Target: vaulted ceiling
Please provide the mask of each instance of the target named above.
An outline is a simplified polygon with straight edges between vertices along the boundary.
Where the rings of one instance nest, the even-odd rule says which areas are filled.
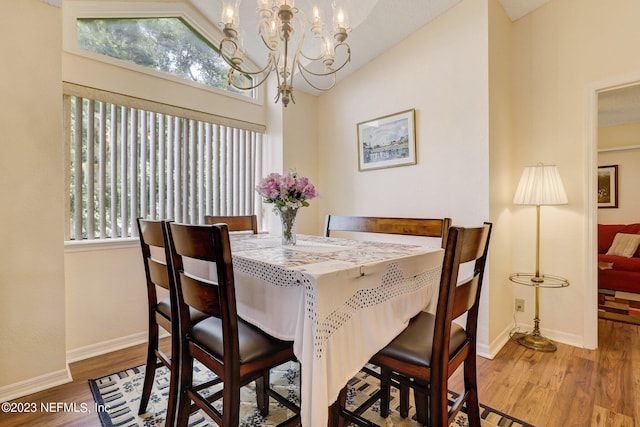
[[[352,56],[351,62],[338,75],[338,80],[356,71],[376,57],[392,47],[460,2],[462,0],[342,0],[346,5],[349,12],[352,31],[349,35],[347,42],[351,46]],[[240,3],[240,26],[244,28],[244,48],[249,56],[261,65],[266,50],[254,31],[258,24],[255,0],[245,0]],[[518,19],[551,0],[499,0],[512,22]],[[222,0],[187,0],[216,25],[221,21]],[[313,3],[322,3],[321,1],[307,0],[296,0],[296,6],[304,10],[310,10]],[[296,89],[311,93],[317,93],[300,79],[294,82]]]
[[[343,78],[347,75],[354,72],[379,55],[392,47],[460,2],[459,0],[342,0],[352,5],[351,10],[356,11],[356,19],[351,21],[354,28],[348,40],[353,52],[351,64],[340,72],[339,78]],[[640,123],[640,84],[604,92],[599,95],[599,126],[610,126],[631,123]],[[552,0],[498,0],[511,20],[515,21]],[[215,24],[220,21],[222,0],[186,0]],[[257,22],[255,11],[255,2],[251,0],[244,0],[241,4],[242,25],[248,28],[256,28]],[[262,54],[262,47],[256,37],[252,40],[250,36],[244,47],[249,55],[259,59]],[[305,88],[303,82],[296,82],[298,89],[313,93],[317,92],[308,87]],[[62,0],[42,0],[44,2],[60,8]],[[312,0],[297,0],[299,6]]]

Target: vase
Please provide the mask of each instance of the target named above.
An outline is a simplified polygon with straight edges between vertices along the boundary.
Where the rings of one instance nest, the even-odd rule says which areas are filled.
[[[285,208],[280,208],[278,212],[281,220],[282,226],[282,246],[291,246],[296,244],[296,222],[297,208],[291,208],[283,207]]]

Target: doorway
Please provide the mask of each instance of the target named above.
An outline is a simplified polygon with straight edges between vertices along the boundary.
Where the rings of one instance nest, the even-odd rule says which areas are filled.
[[[598,249],[597,238],[597,226],[600,220],[626,220],[626,214],[621,211],[614,212],[621,207],[608,209],[614,213],[601,215],[596,196],[598,190],[597,175],[598,166],[603,165],[604,159],[599,158],[600,153],[618,153],[636,149],[631,146],[640,145],[640,134],[636,143],[623,143],[614,139],[606,141],[599,141],[600,118],[604,126],[622,126],[633,121],[640,122],[640,72],[635,74],[593,84],[587,88],[587,125],[585,166],[587,171],[592,171],[588,176],[587,188],[588,194],[585,205],[587,246],[589,254],[597,253]],[[584,312],[585,328],[585,348],[596,348],[598,336],[598,274],[597,257],[591,255],[586,263],[588,283],[585,289],[585,308]],[[618,206],[628,201],[621,201],[621,195],[620,190],[633,191],[633,184],[619,180]],[[640,222],[639,218],[632,222]]]

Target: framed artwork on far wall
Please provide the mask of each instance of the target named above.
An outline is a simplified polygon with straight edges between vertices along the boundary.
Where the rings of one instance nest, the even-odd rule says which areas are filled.
[[[618,165],[610,165],[606,166],[598,166],[598,208],[618,208]]]
[[[417,164],[416,152],[415,109],[412,109],[362,122],[357,124],[358,140],[358,152],[359,170],[362,171]]]

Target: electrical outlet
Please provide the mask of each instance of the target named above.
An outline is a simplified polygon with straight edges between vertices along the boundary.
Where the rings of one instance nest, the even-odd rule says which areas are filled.
[[[518,312],[524,312],[525,303],[524,299],[515,298],[515,311]]]

